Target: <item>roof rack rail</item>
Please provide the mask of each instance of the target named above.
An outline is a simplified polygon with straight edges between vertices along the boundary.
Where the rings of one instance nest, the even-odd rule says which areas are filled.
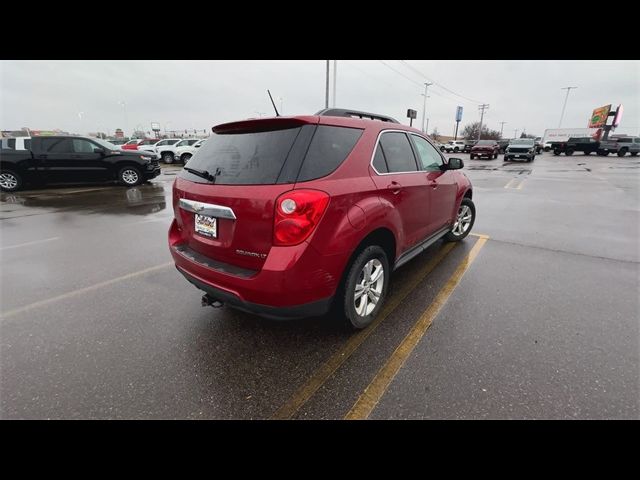
[[[346,117],[366,119],[385,121],[385,122],[400,123],[395,119],[388,116],[354,110],[334,108],[329,108],[318,111],[315,115],[322,116],[329,116]]]

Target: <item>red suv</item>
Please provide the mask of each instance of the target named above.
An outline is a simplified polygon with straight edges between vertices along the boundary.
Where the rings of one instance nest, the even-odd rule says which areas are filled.
[[[479,158],[485,156],[490,159],[492,158],[494,159],[498,158],[500,148],[496,140],[480,140],[470,149],[470,159]]]
[[[325,109],[312,116],[281,117],[246,120],[215,126],[213,133],[182,170],[173,184],[174,219],[169,230],[169,247],[177,268],[194,285],[205,292],[202,305],[220,306],[223,302],[242,310],[273,318],[294,318],[322,315],[334,307],[352,328],[364,328],[372,322],[384,303],[392,272],[438,240],[459,241],[468,235],[476,218],[470,181],[460,170],[464,163],[458,158],[445,159],[421,131],[404,125],[389,117],[341,109]]]

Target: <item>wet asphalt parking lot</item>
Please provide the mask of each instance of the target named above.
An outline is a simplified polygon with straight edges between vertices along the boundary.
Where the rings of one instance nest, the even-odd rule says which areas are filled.
[[[2,195],[0,206],[0,414],[1,418],[226,419],[292,418],[297,419],[640,419],[640,244],[640,157],[554,156],[546,152],[529,163],[464,158],[466,174],[472,179],[478,215],[472,235],[458,245],[438,243],[394,274],[389,299],[375,325],[360,333],[346,332],[326,317],[278,323],[233,310],[200,307],[201,294],[173,268],[165,235],[172,217],[171,184],[179,167],[171,167],[149,184],[133,188],[100,185],[49,188]]]

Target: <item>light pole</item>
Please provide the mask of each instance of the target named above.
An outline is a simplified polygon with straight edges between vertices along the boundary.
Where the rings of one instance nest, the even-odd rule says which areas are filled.
[[[325,108],[328,108],[329,104],[329,76],[330,61],[326,59],[326,81],[325,102]]]
[[[502,139],[503,129],[504,124],[508,123],[506,122],[502,121],[504,122],[500,122],[501,126],[500,136]]]
[[[432,85],[432,83],[426,82],[425,83],[425,90],[424,94],[422,94],[424,97],[423,103],[422,122],[422,129],[423,133],[427,133],[425,131],[425,123],[426,107],[426,103],[428,86]]]
[[[561,90],[566,88],[567,92],[563,106],[561,115],[558,128],[560,128],[562,123],[563,118],[569,94],[571,89],[575,89],[578,87],[572,86],[574,87],[568,86],[569,87],[565,87],[561,88]]]
[[[481,138],[482,129],[483,123],[483,118],[485,110],[489,108],[489,104],[483,104],[479,106],[479,110],[481,111],[481,117],[479,130],[478,135],[478,142]]]
[[[515,129],[514,132],[514,138],[517,138],[517,135],[518,129]]]
[[[336,103],[336,87],[337,67],[337,60],[334,60],[333,63],[333,105],[332,105],[335,109]]]

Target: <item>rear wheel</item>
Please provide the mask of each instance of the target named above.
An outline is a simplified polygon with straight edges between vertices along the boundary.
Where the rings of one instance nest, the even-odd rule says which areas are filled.
[[[174,157],[173,153],[169,152],[166,152],[162,154],[162,159],[164,163],[168,164],[172,164],[174,161]]]
[[[624,157],[626,155],[627,151],[627,149],[625,148],[620,150],[619,150],[617,154],[620,157]]]
[[[498,158],[498,154],[496,151],[493,156],[493,159],[497,159]]]
[[[630,155],[633,156],[637,156],[638,154],[638,152],[631,152]]]
[[[462,240],[469,234],[474,224],[476,211],[475,206],[471,199],[464,197],[458,210],[454,224],[450,232],[447,233],[444,237],[445,240],[450,242]]]
[[[138,185],[143,182],[143,178],[141,173],[139,169],[135,167],[131,166],[126,166],[120,170],[118,175],[118,179],[120,183],[126,186],[134,186]]]
[[[453,149],[454,153],[456,153],[460,150],[458,149],[460,148],[456,147]]]
[[[583,152],[585,156],[586,154],[587,156],[590,155],[591,151],[585,151]]]
[[[472,154],[470,154],[470,159],[474,159],[476,157]]]
[[[349,269],[345,281],[342,299],[346,325],[354,329],[363,329],[372,323],[382,307],[387,294],[390,275],[390,268],[386,252],[380,246],[372,245],[364,249],[356,258]]]
[[[13,192],[19,190],[22,185],[22,180],[19,174],[13,171],[9,170],[2,170],[0,173],[0,189],[3,191]]]
[[[566,157],[567,156],[569,156],[573,155],[574,151],[575,150],[569,149],[568,148],[565,152]]]
[[[185,153],[187,154],[183,154],[181,158],[182,163],[185,164],[189,161],[192,156],[191,154]]]
[[[561,152],[559,149],[554,149],[554,151],[553,152],[555,156],[559,156]]]

